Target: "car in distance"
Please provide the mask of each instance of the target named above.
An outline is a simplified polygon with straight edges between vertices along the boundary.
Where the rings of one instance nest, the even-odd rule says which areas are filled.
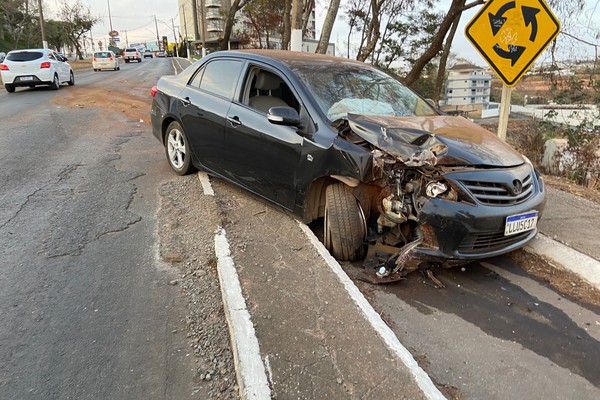
[[[150,50],[146,49],[144,52],[144,58],[153,58],[153,52]]]
[[[537,234],[537,222],[545,206],[544,184],[541,176],[527,159],[487,130],[464,118],[445,115],[395,79],[367,64],[324,55],[272,50],[247,50],[214,53],[193,64],[178,75],[161,77],[154,88],[151,115],[153,133],[164,146],[167,160],[174,171],[182,175],[201,168],[293,213],[305,222],[323,221],[323,243],[338,260],[363,260],[366,248],[370,250],[365,261],[379,280],[397,280],[409,272],[432,264],[455,266],[509,252],[523,246]]]
[[[6,53],[2,52],[0,52],[0,62],[1,64],[4,60],[6,56]]]
[[[173,52],[170,50],[169,50],[165,51],[166,58],[167,57],[173,57]]]
[[[119,61],[114,52],[110,51],[98,51],[93,54],[92,66],[94,71],[99,71],[103,69],[111,69],[115,71],[120,70]]]
[[[165,57],[165,53],[162,51],[158,51],[157,53],[157,57]]]
[[[142,62],[142,51],[138,49],[134,48],[126,48],[122,54],[122,56],[126,63],[128,63],[131,61],[136,61],[140,63]]]
[[[71,86],[75,85],[74,75],[71,66],[66,62],[66,58],[49,49],[24,49],[10,51],[3,62],[0,66],[0,73],[7,92],[11,93],[15,92],[16,87],[33,87],[41,85],[46,85],[50,86],[54,89],[59,89],[61,84],[66,83]]]

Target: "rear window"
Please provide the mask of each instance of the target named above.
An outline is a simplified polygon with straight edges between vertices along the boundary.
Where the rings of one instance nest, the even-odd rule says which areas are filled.
[[[43,57],[43,53],[41,52],[19,52],[17,53],[9,53],[6,58],[7,60],[17,62],[22,62],[35,60],[39,59]]]
[[[111,56],[112,55],[108,52],[96,52],[95,54],[94,52],[94,57],[99,58],[110,58]]]
[[[124,51],[129,52],[135,52],[138,50],[134,48],[128,48]]]

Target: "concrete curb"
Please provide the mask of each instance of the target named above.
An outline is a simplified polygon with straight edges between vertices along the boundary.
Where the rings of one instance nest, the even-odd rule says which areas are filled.
[[[600,289],[600,261],[599,261],[563,244],[552,239],[543,234],[539,233],[536,237],[524,247],[524,250],[542,257],[553,264],[575,273],[598,289]]]
[[[337,261],[333,258],[324,246],[314,234],[307,225],[297,221],[301,228],[312,244],[343,285],[347,293],[357,306],[391,352],[407,367],[419,388],[425,397],[430,400],[443,400],[447,399],[443,395],[437,388],[428,375],[418,364],[411,354],[400,342],[394,333],[373,308],[363,295],[344,271]]]
[[[244,400],[250,399],[267,400],[271,398],[271,393],[263,362],[260,354],[260,350],[254,327],[246,307],[236,269],[230,254],[230,248],[223,229],[219,228],[215,235],[215,250],[218,260],[218,272],[225,314],[229,330],[240,396]]]

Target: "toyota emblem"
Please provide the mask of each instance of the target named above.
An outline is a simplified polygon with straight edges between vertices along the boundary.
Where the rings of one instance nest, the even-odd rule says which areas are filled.
[[[522,193],[523,187],[522,182],[519,180],[514,180],[513,183],[513,193],[516,195],[518,195]]]

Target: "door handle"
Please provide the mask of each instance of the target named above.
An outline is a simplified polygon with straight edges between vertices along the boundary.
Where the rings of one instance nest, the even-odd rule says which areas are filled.
[[[242,124],[242,123],[237,115],[233,117],[227,117],[227,119],[231,124],[234,127],[236,127]]]
[[[186,97],[181,99],[180,100],[183,106],[187,107],[187,106],[191,104],[191,102],[189,98],[190,97]]]

